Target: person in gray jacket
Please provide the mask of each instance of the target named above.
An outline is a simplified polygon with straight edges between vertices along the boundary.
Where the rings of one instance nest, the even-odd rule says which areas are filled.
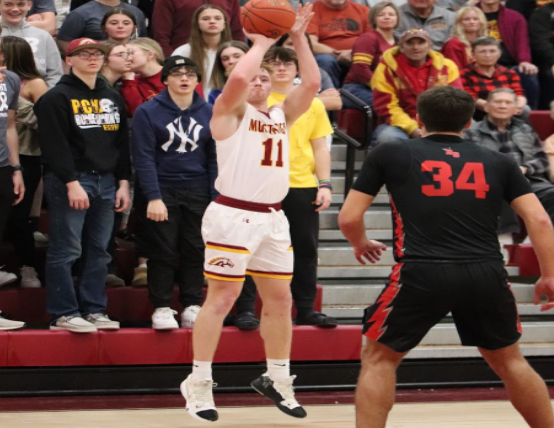
[[[30,45],[32,49],[38,71],[46,82],[49,88],[53,88],[60,79],[63,73],[61,58],[59,51],[51,35],[46,31],[30,25],[27,21],[25,17],[32,5],[32,1],[22,0],[0,0],[0,10],[1,16],[0,21],[2,28],[2,37],[7,36],[14,36],[24,38]]]
[[[430,37],[434,50],[439,51],[444,43],[450,38],[456,19],[456,13],[444,8],[434,5],[438,0],[407,0],[406,4],[400,6],[400,22],[398,26],[395,30],[395,35],[398,37],[406,31],[413,28],[422,28],[426,30]]]
[[[474,122],[464,134],[464,138],[495,151],[507,154],[515,160],[530,183],[532,189],[554,222],[554,185],[549,180],[549,165],[548,158],[537,135],[533,130],[530,125],[515,116],[517,109],[517,96],[511,88],[498,88],[489,93],[485,110],[487,115],[482,122]],[[517,218],[508,205],[501,215],[499,233],[517,232],[518,228]]]

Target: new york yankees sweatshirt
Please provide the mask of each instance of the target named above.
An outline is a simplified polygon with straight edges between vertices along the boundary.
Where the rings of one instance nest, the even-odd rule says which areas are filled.
[[[215,195],[214,183],[217,176],[217,167],[215,143],[211,135],[210,124],[213,109],[195,91],[191,106],[182,111],[170,97],[167,88],[151,100],[139,106],[134,115],[132,129],[132,151],[137,180],[141,190],[148,201],[161,199],[161,188],[205,188]]]

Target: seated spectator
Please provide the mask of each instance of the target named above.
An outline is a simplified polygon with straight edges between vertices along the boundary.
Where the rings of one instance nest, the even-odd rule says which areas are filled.
[[[218,49],[216,53],[216,57],[211,79],[211,85],[212,89],[209,94],[209,102],[212,106],[217,98],[221,93],[231,69],[245,54],[250,48],[243,42],[233,40],[222,44]]]
[[[446,9],[435,5],[437,0],[408,0],[406,4],[400,6],[400,22],[394,33],[398,36],[409,29],[418,28],[422,28],[428,33],[432,44],[432,49],[439,51],[451,35],[456,19],[456,14],[452,11]]]
[[[554,48],[553,25],[552,17],[554,14],[554,3],[550,2],[545,5],[535,10],[531,16],[529,23],[530,40],[533,60],[537,65],[539,69],[540,91],[539,108],[544,110],[549,109],[549,104],[554,98]]]
[[[457,64],[460,71],[474,61],[471,51],[471,44],[476,38],[487,36],[487,23],[485,15],[479,8],[472,6],[468,6],[460,9],[457,13],[453,32],[451,37],[442,47],[441,52],[446,58],[450,59]]]
[[[55,35],[58,32],[70,11],[71,0],[54,0],[55,8],[56,12],[55,17]]]
[[[191,18],[197,9],[207,2],[203,0],[156,0],[154,5],[153,20],[153,36],[155,40],[159,42],[162,47],[165,56],[169,56],[179,47],[189,42],[192,28]],[[240,21],[240,5],[239,0],[210,0],[210,4],[221,8],[228,19],[231,30],[233,40],[244,41],[245,38]]]
[[[416,106],[417,96],[426,90],[436,86],[451,86],[462,88],[457,66],[450,60],[445,58],[439,53],[431,49],[431,42],[428,33],[422,29],[412,29],[407,31],[400,37],[399,46],[388,50],[383,54],[382,58],[373,75],[371,83],[373,91],[373,103],[374,109],[377,114],[377,127],[374,133],[374,137],[379,145],[397,139],[420,138],[422,131],[416,119]]]
[[[137,38],[137,22],[134,14],[126,8],[117,6],[111,9],[103,16],[101,23],[101,28],[105,35],[104,40],[118,43],[127,44],[132,39]]]
[[[128,52],[131,46],[123,44],[111,42],[103,42],[102,44],[107,47],[105,60],[98,77],[103,77],[110,86],[118,90],[120,86],[116,83],[121,83],[120,80],[125,73],[130,73],[132,69],[132,54]]]
[[[482,120],[485,115],[485,111],[486,101],[490,92],[494,89],[502,87],[511,89],[517,94],[517,115],[524,114],[526,107],[528,114],[527,100],[521,87],[518,74],[514,71],[508,68],[498,65],[497,62],[501,55],[500,44],[494,37],[482,37],[475,40],[472,44],[472,52],[475,62],[461,70],[461,77],[464,89],[476,99],[476,111],[474,117],[475,120]]]
[[[111,320],[105,314],[107,303],[105,283],[110,256],[106,250],[113,229],[114,212],[124,212],[130,204],[129,181],[131,173],[129,150],[129,136],[123,98],[97,77],[104,59],[105,47],[92,39],[76,39],[69,44],[65,60],[71,68],[70,74],[63,76],[59,84],[42,96],[35,106],[45,174],[45,193],[48,201],[49,217],[49,244],[46,263],[46,284],[47,308],[52,320],[50,328],[54,330],[66,330],[77,333],[95,332],[99,329],[119,329],[119,323]],[[72,266],[80,256],[81,261],[75,289],[71,272]]]
[[[451,11],[456,12],[461,8],[467,5],[467,0],[437,0],[437,6],[447,9]]]
[[[55,36],[56,32],[56,12],[57,12],[54,0],[34,0],[30,9],[27,13],[26,20],[34,27],[47,31],[50,35]]]
[[[145,18],[143,12],[138,8],[120,0],[93,0],[77,8],[69,13],[59,31],[57,35],[56,41],[61,52],[64,53],[70,41],[79,38],[90,38],[99,41],[104,39],[104,33],[101,24],[102,20],[107,12],[114,7],[122,7],[127,9],[133,13],[136,19],[138,30],[138,36],[145,37],[147,34]]]
[[[352,48],[357,38],[362,34],[370,30],[368,19],[369,9],[350,0],[320,0],[313,4],[313,11],[314,15],[309,24],[307,31],[311,38],[313,49],[319,66],[329,74],[336,89],[340,87],[352,61]]]
[[[131,55],[131,61],[132,71],[122,76],[122,83],[120,91],[126,103],[128,116],[133,116],[135,111],[139,105],[151,99],[165,89],[165,85],[161,82],[161,76],[164,60],[163,53],[158,43],[151,39],[147,38],[138,38],[130,42],[128,51]]]
[[[16,125],[19,141],[19,161],[23,169],[23,177],[26,188],[23,200],[18,204],[12,207],[8,221],[7,235],[13,244],[20,263],[21,288],[37,288],[41,286],[36,269],[35,245],[30,217],[31,210],[37,189],[42,178],[41,155],[38,138],[37,125],[37,120],[33,110],[34,105],[38,100],[48,89],[47,85],[39,73],[36,67],[31,47],[22,37],[4,36],[0,45],[0,52],[3,66],[17,75],[20,80],[20,87],[16,120]]]
[[[340,93],[335,87],[328,73],[319,66],[319,70],[321,75],[321,86],[320,91],[317,96],[318,99],[323,102],[326,110],[329,111],[340,110],[342,107],[342,102]],[[289,34],[285,33],[276,43],[275,46],[289,48],[287,49],[295,50],[294,44],[290,38]],[[307,39],[310,49],[313,54],[313,49],[309,35],[306,34]],[[301,76],[297,76],[299,77],[295,80],[296,84],[301,83]]]
[[[211,88],[211,79],[217,51],[220,45],[231,40],[231,32],[227,18],[222,8],[208,4],[200,7],[195,11],[192,20],[192,28],[189,43],[179,47],[172,53],[172,57],[177,55],[189,58],[199,65],[200,76],[203,76],[203,90],[205,98],[208,99]]]
[[[464,138],[475,143],[510,156],[515,160],[530,183],[532,189],[554,222],[554,186],[549,180],[549,165],[547,156],[538,137],[531,126],[515,116],[518,110],[517,102],[518,96],[511,88],[499,88],[491,91],[488,95],[485,110],[487,114],[482,121],[473,123],[470,129],[466,130]],[[508,230],[509,224],[514,222],[517,227],[517,219],[511,210],[507,210],[500,216],[500,231]]]
[[[47,31],[31,26],[26,20],[25,16],[30,9],[32,2],[25,0],[0,0],[0,5],[2,32],[2,37],[9,36],[15,36],[23,38],[29,43],[32,49],[37,68],[49,87],[52,88],[59,80],[63,74],[62,65],[58,50],[54,41],[51,36]]]
[[[540,8],[547,4],[551,3],[551,0],[505,0],[505,6],[509,9],[516,11],[522,15],[528,22],[533,12],[538,8]]]
[[[399,11],[394,3],[388,2],[382,2],[375,5],[371,10],[369,16],[369,22],[374,31],[362,34],[356,41],[353,48],[353,63],[351,68],[345,79],[345,83],[343,88],[359,98],[369,106],[373,106],[373,96],[370,85],[371,79],[383,53],[396,45],[396,41],[393,32],[399,23]]]
[[[152,319],[152,327],[158,331],[178,328],[171,305],[175,279],[180,289],[179,300],[185,309],[181,315],[181,327],[192,328],[199,312],[202,300],[204,252],[205,248],[201,232],[202,218],[207,207],[217,194],[214,185],[217,174],[217,165],[215,144],[210,131],[211,108],[194,89],[201,78],[200,67],[190,59],[180,56],[172,56],[164,64],[161,81],[168,87],[150,102],[140,106],[137,110],[133,122],[133,156],[139,189],[148,202],[144,214],[148,219],[143,223],[146,228],[148,265],[147,269],[149,298],[155,309]],[[182,129],[188,129],[191,133],[183,134]]]
[[[477,4],[483,11],[487,19],[488,31],[488,35],[499,41],[501,50],[501,55],[498,60],[498,64],[511,69],[517,72],[521,80],[521,85],[525,92],[528,102],[529,107],[534,110],[538,108],[539,90],[538,74],[538,69],[535,65],[531,63],[531,54],[527,24],[524,17],[516,11],[508,9],[501,4],[501,0],[484,0]]]

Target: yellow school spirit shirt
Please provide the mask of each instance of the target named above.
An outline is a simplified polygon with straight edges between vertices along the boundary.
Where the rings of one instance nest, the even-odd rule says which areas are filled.
[[[289,131],[289,141],[290,145],[289,149],[290,169],[290,187],[295,188],[306,188],[319,187],[314,175],[315,171],[315,164],[313,151],[310,141],[319,138],[332,134],[333,130],[327,115],[324,105],[319,99],[315,98],[312,103],[310,108],[296,121]],[[285,95],[272,92],[268,99],[268,107],[283,102],[287,96]]]

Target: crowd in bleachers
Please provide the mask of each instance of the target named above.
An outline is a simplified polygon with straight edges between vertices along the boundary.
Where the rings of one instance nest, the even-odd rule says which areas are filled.
[[[214,181],[216,177],[215,144],[209,131],[210,109],[223,89],[231,69],[250,48],[240,25],[240,0],[129,0],[0,0],[1,28],[0,61],[5,70],[0,85],[0,193],[0,235],[13,244],[20,266],[19,272],[0,271],[0,286],[19,281],[23,288],[47,287],[47,309],[52,318],[52,328],[81,332],[120,328],[106,313],[106,286],[125,286],[113,268],[116,237],[134,241],[138,258],[132,285],[147,286],[154,309],[153,326],[160,329],[178,328],[170,303],[174,281],[180,286],[181,326],[192,326],[202,303],[203,244],[200,231],[202,214],[216,195]],[[398,0],[379,2],[372,0],[316,0],[313,6],[314,14],[306,35],[320,68],[322,85],[312,107],[291,129],[291,189],[282,207],[289,220],[296,259],[292,290],[298,313],[297,323],[332,328],[337,321],[314,310],[317,270],[318,213],[328,207],[331,201],[330,154],[331,123],[326,113],[356,106],[337,89],[348,91],[374,110],[373,144],[385,144],[392,139],[419,138],[422,131],[415,111],[417,95],[438,84],[465,88],[476,100],[475,122],[466,134],[469,139],[515,158],[549,213],[554,219],[554,189],[547,155],[527,119],[532,110],[549,109],[554,97],[554,3],[510,0],[504,5],[498,0]],[[279,102],[299,79],[298,60],[287,35],[281,37],[265,59],[272,71],[272,103]],[[255,287],[248,280],[238,303],[234,324],[245,330],[260,326],[254,312]],[[182,79],[196,88],[190,104],[172,94],[170,79]],[[38,278],[34,239],[49,241],[44,278]],[[512,233],[519,225],[508,206],[501,217],[499,233]],[[37,232],[41,208],[49,211],[49,237]],[[23,323],[0,317],[0,329],[22,328]],[[136,228],[127,231],[131,209],[135,218]],[[14,186],[17,203],[11,207]]]

